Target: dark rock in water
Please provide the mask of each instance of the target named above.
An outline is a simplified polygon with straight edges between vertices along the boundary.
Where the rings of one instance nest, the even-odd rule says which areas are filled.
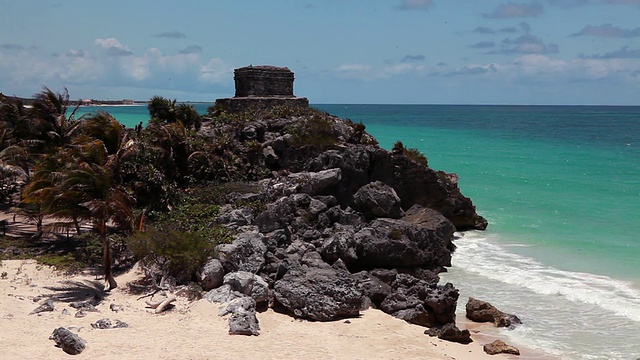
[[[30,312],[29,315],[36,314],[44,312],[50,312],[54,311],[54,302],[51,300],[47,300]]]
[[[264,238],[260,233],[252,232],[247,232],[236,235],[235,240],[230,244],[218,245],[218,257],[224,268],[225,272],[244,271],[255,273],[259,272],[265,263],[264,257],[267,250],[266,246],[264,242]]]
[[[92,328],[97,329],[108,329],[123,328],[127,328],[129,325],[126,323],[119,320],[114,320],[113,322],[109,319],[108,318],[104,318],[99,320],[94,323],[91,324]]]
[[[503,354],[520,355],[519,349],[515,347],[508,345],[500,340],[496,340],[490,344],[486,344],[483,346],[484,352],[490,355]]]
[[[473,341],[471,338],[469,330],[466,329],[462,330],[457,327],[454,323],[450,323],[438,328],[435,327],[425,330],[424,334],[437,337],[443,340],[465,344],[469,344]]]
[[[81,353],[86,347],[86,341],[81,338],[64,327],[60,327],[55,329],[49,339],[55,341],[57,347],[59,347],[66,353],[72,355],[76,355]]]
[[[203,267],[200,273],[200,282],[203,290],[206,291],[216,288],[222,285],[224,276],[224,269],[222,263],[219,259],[209,259]]]
[[[252,273],[240,271],[240,272],[229,273],[224,276],[224,285],[228,285],[232,290],[240,293],[249,296],[257,302],[263,302],[269,300],[269,285],[259,276]]]
[[[354,209],[361,212],[368,218],[401,218],[404,213],[401,207],[401,202],[395,191],[391,187],[380,181],[376,181],[363,186],[354,194],[353,205]]]
[[[275,283],[274,290],[275,300],[287,309],[297,317],[320,321],[329,321],[347,317],[353,317],[358,316],[365,298],[352,277],[348,273],[330,268],[316,268],[304,266],[299,268],[289,269],[283,277]]]
[[[466,317],[471,320],[477,322],[493,322],[495,326],[512,328],[517,324],[522,324],[521,320],[515,315],[505,313],[499,310],[492,305],[490,303],[472,298],[469,299],[466,305]]]
[[[456,303],[459,296],[458,290],[449,283],[444,285],[430,284],[425,281],[417,279],[407,274],[398,274],[392,286],[393,290],[384,300],[379,306],[384,312],[388,313],[412,323],[429,327],[436,327],[455,322],[455,317]]]

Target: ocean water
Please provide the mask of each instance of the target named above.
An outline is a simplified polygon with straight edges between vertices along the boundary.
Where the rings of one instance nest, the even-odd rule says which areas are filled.
[[[640,359],[640,107],[379,105],[314,105],[320,109],[364,124],[387,150],[399,139],[406,147],[417,148],[427,156],[431,167],[459,174],[461,191],[473,200],[478,212],[489,220],[488,230],[459,233],[452,266],[442,279],[453,282],[460,290],[459,315],[463,316],[467,296],[491,302],[502,310],[519,315],[525,324],[513,330],[487,329],[510,343],[553,354],[562,359]],[[144,106],[102,108],[130,127],[149,118]],[[204,113],[209,104],[197,104],[195,108]],[[82,108],[83,112],[98,108]]]

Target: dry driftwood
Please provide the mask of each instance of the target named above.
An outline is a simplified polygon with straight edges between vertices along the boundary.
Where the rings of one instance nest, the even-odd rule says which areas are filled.
[[[165,310],[172,302],[176,300],[176,296],[171,296],[166,298],[158,300],[154,302],[147,300],[145,302],[149,308],[155,309],[156,314],[161,312]]]
[[[170,304],[172,302],[176,300],[176,297],[174,296],[170,296],[160,303],[155,309],[155,313],[157,314],[165,310]]]

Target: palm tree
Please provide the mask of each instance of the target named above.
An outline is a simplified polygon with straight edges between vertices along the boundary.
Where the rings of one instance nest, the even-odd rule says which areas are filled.
[[[174,123],[181,123],[185,128],[189,129],[193,127],[196,131],[200,129],[202,122],[202,117],[195,109],[193,105],[183,104],[176,104],[176,100],[171,100],[158,96],[153,96],[148,105],[148,110],[151,117],[152,121],[156,121],[169,124]]]
[[[50,210],[58,209],[57,203],[64,204],[77,203],[80,209],[73,214],[92,222],[94,229],[98,234],[103,246],[103,263],[108,289],[116,288],[117,284],[112,274],[112,260],[109,240],[107,236],[109,223],[122,230],[127,231],[132,230],[134,216],[132,211],[133,199],[122,186],[117,184],[112,171],[115,155],[109,155],[106,147],[101,140],[93,140],[72,147],[71,156],[75,161],[64,170],[60,180],[57,184],[58,190],[54,199],[50,206]],[[53,215],[64,217],[66,212],[52,212]]]
[[[116,180],[114,174],[117,170],[118,157],[125,147],[118,145],[114,154],[110,154],[104,140],[91,138],[87,134],[75,137],[73,143],[63,148],[59,148],[57,153],[44,156],[38,164],[32,180],[23,193],[24,202],[61,221],[54,226],[69,226],[64,221],[73,221],[79,231],[78,220],[92,221],[94,230],[99,236],[103,246],[103,261],[105,276],[109,289],[117,288],[117,284],[112,273],[112,261],[108,230],[110,224],[124,231],[130,231],[133,227],[132,198]],[[122,145],[123,133],[117,133],[118,143]],[[108,120],[103,113],[96,122]],[[90,129],[97,124],[90,122],[86,131],[90,133]],[[106,128],[104,133],[111,134]]]
[[[67,114],[70,104],[68,91],[67,89],[61,94],[44,87],[43,91],[34,95],[35,100],[31,112],[31,116],[37,121],[40,140],[42,140],[47,148],[64,146],[70,144],[75,136],[78,134],[81,121],[74,117],[79,107],[75,107],[68,117]]]

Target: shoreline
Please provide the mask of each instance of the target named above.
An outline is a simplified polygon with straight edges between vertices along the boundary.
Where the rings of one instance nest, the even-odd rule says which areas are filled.
[[[490,356],[483,352],[484,335],[473,330],[474,343],[464,345],[445,341],[422,334],[426,328],[411,324],[374,309],[365,310],[360,317],[330,322],[315,322],[300,320],[269,310],[257,314],[261,328],[261,335],[249,337],[228,335],[226,318],[216,316],[219,305],[200,300],[192,302],[179,298],[173,311],[157,315],[145,308],[143,300],[137,300],[138,296],[127,292],[125,284],[143,275],[135,267],[117,278],[122,285],[106,296],[104,301],[97,307],[100,313],[89,312],[85,318],[75,318],[67,302],[56,301],[54,311],[31,315],[26,315],[39,305],[38,296],[56,293],[47,288],[69,284],[90,284],[96,281],[92,274],[66,276],[47,266],[38,265],[34,260],[5,260],[0,270],[8,274],[0,283],[0,317],[6,322],[0,333],[0,344],[9,358],[33,359],[58,358],[65,354],[47,338],[56,327],[68,326],[87,342],[87,349],[76,358],[109,359],[135,358],[140,357],[206,359],[220,352],[233,359],[253,358],[258,359],[297,359],[301,358],[316,359],[392,359],[425,358],[446,360],[481,359],[552,359],[548,357],[536,357],[526,354],[520,357],[503,355]],[[92,329],[89,324],[103,318],[118,319],[129,324],[128,328],[104,330]],[[110,310],[111,303],[122,306],[123,310],[117,313]],[[199,340],[205,335],[206,341]]]

